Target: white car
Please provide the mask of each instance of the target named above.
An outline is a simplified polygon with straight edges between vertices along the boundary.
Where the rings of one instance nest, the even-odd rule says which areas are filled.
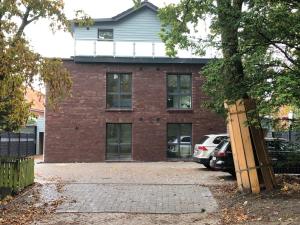
[[[180,146],[176,137],[174,140],[170,140],[168,143],[168,152],[169,156],[174,156],[186,158],[191,156],[191,149],[192,151],[191,143],[191,137],[189,136],[180,136]]]
[[[212,158],[212,154],[218,144],[223,140],[230,137],[229,136],[228,134],[209,134],[211,135],[206,135],[201,139],[200,143],[195,145],[194,150],[193,158],[194,158],[196,162],[203,164],[205,167],[210,168],[210,161]]]

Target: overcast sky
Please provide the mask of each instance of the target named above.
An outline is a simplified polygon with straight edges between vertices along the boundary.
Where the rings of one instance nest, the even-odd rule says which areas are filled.
[[[49,29],[47,21],[43,20],[31,25],[27,27],[25,31],[29,39],[34,50],[47,57],[61,57],[68,58],[73,55],[73,49],[74,43],[72,37],[70,33],[58,32],[54,34]],[[112,17],[124,11],[133,6],[132,0],[68,0],[64,0],[65,4],[65,13],[69,19],[74,19],[74,11],[80,9],[84,10],[85,12],[93,18],[107,18]],[[148,1],[159,7],[162,7],[166,4],[174,3],[178,3],[180,0],[152,0]]]

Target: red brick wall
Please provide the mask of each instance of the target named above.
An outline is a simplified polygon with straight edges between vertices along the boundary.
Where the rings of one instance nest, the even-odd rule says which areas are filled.
[[[226,131],[225,123],[222,119],[201,106],[201,102],[206,98],[200,88],[204,78],[199,73],[201,66],[197,65],[168,64],[168,65],[158,64],[146,65],[141,64],[137,65],[127,64],[76,64],[71,61],[65,61],[65,65],[72,74],[73,84],[72,97],[63,101],[55,112],[46,107],[46,114],[45,152],[44,158],[45,162],[96,162],[105,160],[106,142],[106,123],[132,123],[132,154],[133,160],[144,161],[157,161],[166,160],[167,123],[192,123],[193,135],[193,144],[204,134],[224,132]],[[129,112],[117,112],[106,110],[106,72],[128,72],[132,73],[132,94],[133,110]],[[192,73],[193,77],[193,110],[183,112],[175,111],[167,111],[166,104],[166,73]]]

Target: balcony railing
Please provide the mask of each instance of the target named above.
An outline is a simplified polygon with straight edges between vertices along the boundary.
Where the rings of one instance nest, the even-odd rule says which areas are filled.
[[[132,40],[130,41],[103,41],[83,39],[76,39],[74,45],[74,56],[112,56],[117,57],[115,56],[126,57],[167,57],[165,53],[165,47],[164,43],[160,42],[149,42]]]
[[[165,44],[162,42],[150,42],[138,40],[120,41],[100,41],[93,39],[76,39],[74,42],[74,56],[102,56],[125,57],[168,57],[165,52]],[[186,50],[178,50],[177,57],[186,58],[199,58],[190,52]]]

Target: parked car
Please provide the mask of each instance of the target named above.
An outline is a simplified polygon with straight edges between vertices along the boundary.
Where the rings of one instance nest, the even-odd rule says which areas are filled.
[[[209,134],[211,135],[206,135],[202,137],[199,143],[195,145],[194,150],[193,157],[195,161],[204,165],[205,167],[210,168],[210,161],[212,158],[212,154],[215,149],[219,143],[223,140],[228,138],[229,137],[228,134]]]
[[[284,139],[270,138],[265,139],[269,156],[275,173],[300,173],[300,146],[291,143]],[[210,162],[210,166],[215,169],[230,173],[233,175],[235,175],[234,163],[229,139],[221,142],[216,148],[213,154],[212,160]]]
[[[225,172],[229,172],[230,174],[235,175],[235,171],[234,164],[231,147],[231,143],[230,143],[229,139],[224,139],[215,149],[213,153],[213,156],[210,162],[211,169],[212,168],[216,170],[220,170]]]
[[[187,158],[191,156],[191,137],[189,136],[180,136],[180,142],[179,144],[178,138],[174,137],[175,138],[170,138],[168,142],[168,152],[167,150],[168,157],[180,157]]]

